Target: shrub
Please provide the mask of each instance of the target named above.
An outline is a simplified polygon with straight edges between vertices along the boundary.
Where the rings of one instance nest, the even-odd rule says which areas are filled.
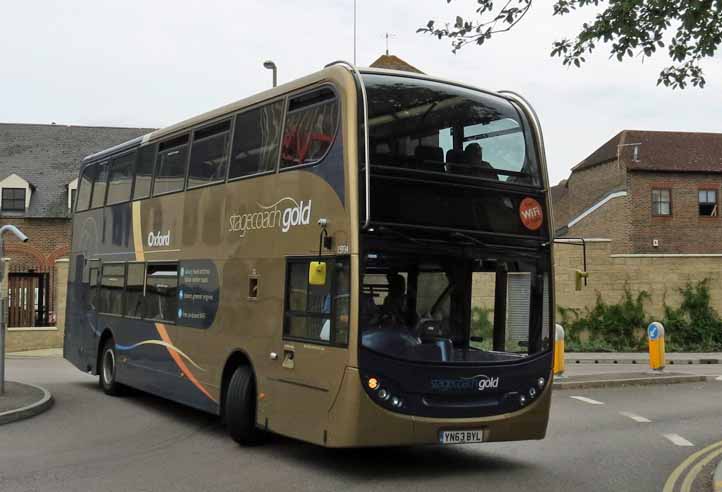
[[[635,334],[645,330],[648,323],[648,318],[644,310],[643,302],[651,297],[646,291],[641,291],[634,297],[626,285],[624,293],[618,304],[609,304],[603,301],[599,293],[593,309],[585,308],[583,313],[578,309],[558,307],[561,318],[561,323],[567,332],[566,350],[599,351],[635,351],[643,349],[645,344],[645,338]],[[588,341],[582,343],[580,336],[582,332],[587,332],[589,336]]]
[[[709,351],[722,350],[722,321],[719,315],[710,305],[709,279],[705,279],[694,284],[689,283],[683,288],[679,290],[683,297],[683,301],[679,308],[671,308],[665,304],[664,308],[665,314],[663,322],[666,332],[668,350],[695,351]]]
[[[491,350],[493,339],[493,320],[489,320],[489,316],[493,310],[492,308],[480,307],[474,306],[472,309],[471,336],[482,337],[482,343],[473,342],[476,347],[486,350]]]

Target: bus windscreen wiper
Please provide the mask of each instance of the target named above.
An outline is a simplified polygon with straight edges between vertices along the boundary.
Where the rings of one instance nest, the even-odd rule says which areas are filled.
[[[478,239],[464,233],[459,232],[455,232],[450,236],[457,238],[459,238],[464,239],[484,248],[488,248],[490,246],[489,245]]]

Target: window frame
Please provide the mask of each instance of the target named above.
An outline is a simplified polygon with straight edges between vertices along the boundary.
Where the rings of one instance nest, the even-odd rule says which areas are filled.
[[[106,183],[106,189],[105,206],[111,206],[126,203],[133,201],[133,197],[135,182],[135,174],[136,166],[139,156],[139,147],[135,147],[131,149],[114,155],[107,160],[109,166],[107,182]],[[112,164],[117,160],[121,159],[135,152],[135,155],[130,169],[131,173],[131,177],[129,199],[111,203],[108,203],[110,195],[110,185],[113,168]]]
[[[329,81],[325,81],[318,85],[310,88],[306,88],[287,94],[286,99],[283,122],[280,137],[278,161],[276,167],[279,173],[317,165],[326,159],[331,150],[336,143],[339,134],[343,123],[342,114],[342,106],[341,99],[335,85]],[[285,133],[287,121],[289,114],[290,101],[294,98],[320,90],[328,87],[334,93],[334,98],[328,100],[337,102],[337,123],[330,143],[324,154],[316,160],[311,162],[299,164],[293,166],[281,167],[281,163],[283,147],[283,140]],[[293,112],[299,111],[319,105],[326,104],[328,101],[317,102],[292,111]]]
[[[661,187],[659,188],[651,188],[650,196],[651,202],[651,213],[652,217],[673,217],[673,203],[672,188],[668,187]],[[667,191],[669,196],[669,214],[659,214],[655,212],[655,207],[654,192],[656,191],[660,192],[663,191]],[[661,201],[657,203],[666,203]]]
[[[88,210],[95,210],[99,209],[104,208],[106,203],[108,191],[108,184],[110,175],[110,171],[109,166],[111,161],[109,157],[104,159],[93,163],[92,165],[96,166],[96,173],[91,192]],[[97,178],[102,166],[105,166],[108,170],[105,179],[105,187],[103,195],[102,204],[97,206],[93,206],[93,200],[95,197],[95,187],[98,182]]]
[[[181,287],[180,282],[181,279],[180,274],[180,260],[162,260],[160,261],[145,261],[145,269],[143,293],[144,298],[146,297],[148,284],[148,269],[150,266],[165,265],[176,265],[176,290],[180,290]],[[158,322],[166,324],[179,325],[176,312],[176,321],[152,318],[148,318],[144,316],[141,319],[145,321],[154,322]],[[178,300],[180,306],[180,299],[179,301]]]
[[[125,293],[127,278],[127,262],[104,262],[99,265],[98,271],[99,273],[97,288],[98,288],[97,299],[96,312],[105,316],[110,316],[120,318],[124,317],[126,300]],[[120,314],[109,312],[105,310],[106,306],[100,304],[103,304],[102,297],[102,292],[104,287],[103,282],[105,277],[104,272],[107,267],[117,266],[119,265],[123,267],[123,280],[121,289],[121,299]],[[117,277],[115,274],[113,277]]]
[[[28,192],[27,188],[7,187],[1,188],[0,201],[0,211],[5,212],[17,213],[24,212],[28,209],[26,208],[27,192]],[[7,201],[11,201],[16,202],[22,200],[22,208],[5,208],[5,201],[6,203],[5,194],[6,191],[14,191],[12,192],[22,191],[22,199],[16,198],[8,198]]]
[[[131,202],[151,198],[153,195],[153,188],[155,177],[155,173],[158,143],[149,143],[144,145],[140,145],[136,148],[137,154],[133,171],[133,180],[131,192]],[[138,167],[141,160],[141,154],[143,150],[150,147],[152,151],[152,170],[150,176],[150,184],[147,195],[140,197],[135,197],[137,174]]]
[[[186,191],[186,183],[189,169],[191,145],[192,141],[191,136],[192,131],[188,129],[188,131],[168,137],[155,143],[154,164],[151,191],[150,197],[154,198],[158,197]],[[160,146],[164,143],[183,137],[184,136],[188,137],[186,143],[165,149],[164,151],[182,147],[186,147],[185,169],[182,178],[182,185],[180,189],[156,193],[155,187],[159,168],[157,160],[160,153]]]
[[[235,115],[227,115],[220,118],[192,128],[189,137],[188,161],[186,167],[186,174],[184,184],[184,190],[187,191],[214,185],[226,183],[229,174],[231,158],[232,146],[235,131]],[[197,141],[201,142],[219,135],[226,132],[219,132],[196,140],[195,136],[197,132],[228,121],[229,126],[227,132],[228,136],[228,140],[226,144],[225,171],[223,177],[217,180],[192,186],[190,184],[190,178],[193,146]]]
[[[717,189],[713,187],[701,187],[697,189],[698,207],[698,217],[708,219],[715,219],[719,217],[719,193]],[[706,193],[713,192],[715,197],[715,202],[700,202],[699,197],[699,192],[704,192]],[[714,210],[716,210],[716,215],[704,215],[701,213],[700,206],[703,204],[707,205],[714,204]]]
[[[306,311],[291,311],[289,307],[290,293],[291,264],[306,264],[306,289],[308,289],[308,267],[311,261],[319,261],[319,256],[290,256],[285,259],[284,285],[283,298],[283,318],[282,341],[293,341],[332,347],[347,348],[350,338],[350,332],[345,343],[336,342],[337,335],[336,320],[336,308],[335,295],[337,290],[336,267],[327,268],[327,280],[329,284],[329,293],[331,297],[330,309],[329,313],[318,313]],[[290,326],[290,316],[317,319],[329,319],[330,324],[328,341],[317,338],[313,338],[293,336],[288,333]],[[349,272],[351,267],[349,255],[331,255],[320,258],[329,265],[341,260],[348,262]],[[351,313],[351,282],[349,282],[349,317]]]
[[[145,297],[146,280],[147,272],[147,266],[145,261],[130,261],[125,263],[125,281],[123,291],[123,313],[122,317],[129,319],[137,320],[141,320],[145,319],[141,316],[135,316],[129,315],[127,309],[128,305],[127,304],[128,298],[127,294],[128,290],[128,273],[131,265],[143,265],[143,282],[141,290],[141,295],[144,301]]]
[[[90,206],[92,202],[92,195],[95,179],[94,175],[90,183],[90,191],[88,197],[88,202],[86,207],[82,210],[78,210],[78,199],[80,195],[79,193],[82,189],[82,185],[85,174],[92,166],[95,166],[95,163],[90,163],[83,167],[82,168],[78,178],[78,191],[75,202],[73,205],[73,211],[76,213],[85,211],[90,210]]]
[[[283,133],[285,130],[285,123],[288,104],[288,95],[283,96],[269,99],[241,110],[232,114],[233,125],[228,167],[226,175],[226,182],[228,183],[250,178],[279,173]],[[237,127],[236,120],[239,115],[271,105],[280,101],[283,103],[281,129],[277,143],[278,145],[278,155],[273,169],[245,175],[230,177],[230,170],[232,158],[233,145],[236,135]]]

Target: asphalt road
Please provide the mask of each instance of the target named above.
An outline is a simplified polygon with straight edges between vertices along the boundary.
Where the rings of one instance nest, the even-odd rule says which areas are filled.
[[[106,397],[97,387],[96,379],[83,374],[60,358],[25,358],[8,360],[8,378],[43,385],[53,393],[56,403],[50,411],[32,419],[0,427],[0,491],[169,491],[284,490],[490,490],[496,492],[525,490],[544,491],[661,491],[668,477],[686,457],[722,439],[722,382],[608,389],[556,391],[548,437],[542,441],[460,446],[345,450],[330,450],[275,436],[261,448],[240,448],[227,437],[216,418],[139,392],[123,398]],[[707,466],[693,484],[693,490],[708,490]]]

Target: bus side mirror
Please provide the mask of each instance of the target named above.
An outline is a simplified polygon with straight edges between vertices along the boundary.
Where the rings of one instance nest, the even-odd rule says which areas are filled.
[[[588,272],[581,271],[576,269],[575,274],[575,290],[579,292],[582,288],[582,279],[584,279],[585,281],[585,286],[586,284],[586,279],[588,278]]]
[[[326,284],[326,276],[327,266],[326,262],[318,261],[312,261],[309,265],[309,270],[308,281],[309,285],[318,286],[322,286]]]

